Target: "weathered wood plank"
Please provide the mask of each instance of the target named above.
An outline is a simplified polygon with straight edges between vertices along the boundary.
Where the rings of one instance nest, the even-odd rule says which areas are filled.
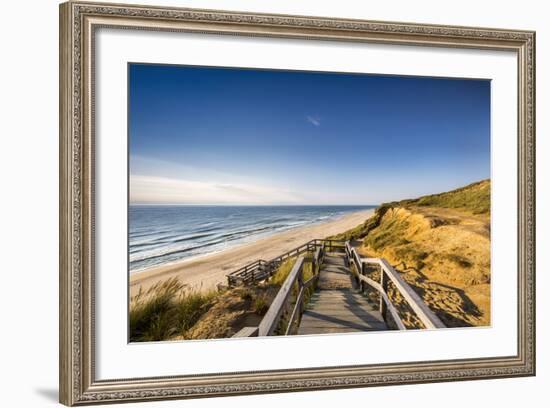
[[[316,294],[312,297],[312,301],[316,301],[320,302],[324,301],[343,300],[348,299],[352,301],[364,303],[368,300],[361,295],[357,296],[353,296],[356,294],[355,291],[351,291],[352,288],[346,288],[346,293],[333,293],[335,294],[327,293],[323,293],[331,290],[329,289],[320,289],[322,293]]]
[[[342,307],[352,308],[357,307],[371,307],[371,304],[365,300],[359,299],[351,299],[348,297],[332,297],[329,301],[329,299],[314,300],[309,303],[308,308],[315,307],[319,307],[324,305],[328,305],[336,303],[341,304]]]
[[[352,318],[367,318],[373,320],[383,320],[381,316],[380,312],[373,310],[370,306],[366,307],[359,308],[351,310],[339,307],[335,305],[335,307],[331,308],[316,309],[312,310],[308,309],[309,310],[304,311],[303,318],[322,318],[326,317],[329,318],[336,315],[346,316],[350,316]]]
[[[359,330],[351,328],[325,328],[321,331],[317,328],[304,328],[303,330],[301,327],[298,333],[300,335],[308,335],[331,334],[336,334],[353,333],[357,333],[364,332],[363,330]]]
[[[387,328],[385,322],[378,320],[371,320],[351,319],[339,316],[331,316],[330,320],[316,319],[303,319],[300,325],[301,328],[310,327],[350,327],[367,330],[374,328]]]
[[[335,329],[339,328],[346,329],[355,329],[359,331],[384,330],[387,330],[387,327],[385,323],[377,321],[371,322],[363,322],[349,321],[334,323],[335,322],[312,321],[307,321],[300,324],[299,332],[302,330],[316,328],[321,332],[326,328],[329,329]]]
[[[340,311],[344,312],[345,311],[352,312],[356,311],[358,312],[366,310],[371,311],[373,307],[368,303],[364,303],[351,305],[345,305],[340,302],[333,302],[331,303],[309,304],[305,310],[328,311]]]
[[[232,336],[233,337],[257,337],[258,335],[258,327],[244,327]]]
[[[351,318],[356,318],[374,320],[382,320],[379,312],[372,311],[368,311],[364,309],[348,310],[344,310],[336,308],[331,309],[325,309],[321,310],[317,309],[313,310],[306,310],[304,313],[304,318],[308,312],[313,312],[320,315],[325,316],[348,316]]]
[[[342,308],[350,309],[359,308],[372,308],[371,304],[366,301],[356,300],[355,301],[348,298],[338,298],[334,297],[331,301],[327,300],[315,301],[309,303],[307,309],[325,307],[332,307],[332,305],[337,304]]]
[[[329,303],[318,305],[310,305],[305,309],[306,311],[313,310],[321,312],[339,311],[340,312],[357,312],[368,311],[368,312],[372,311],[372,306],[366,303],[364,304],[355,305],[352,307],[345,306],[335,302],[336,303],[327,304]]]

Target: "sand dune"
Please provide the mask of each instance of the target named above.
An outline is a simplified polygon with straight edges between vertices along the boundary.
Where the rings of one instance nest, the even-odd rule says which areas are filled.
[[[130,296],[135,295],[141,286],[144,290],[162,280],[173,277],[178,277],[181,282],[195,289],[206,290],[215,288],[217,284],[226,282],[226,274],[258,259],[268,260],[303,244],[312,239],[320,239],[344,232],[360,224],[373,214],[373,210],[366,210],[348,214],[326,222],[297,228],[270,236],[262,239],[220,252],[167,265],[154,267],[130,275]]]

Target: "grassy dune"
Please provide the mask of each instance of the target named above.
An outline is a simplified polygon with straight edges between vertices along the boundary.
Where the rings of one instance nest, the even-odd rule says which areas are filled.
[[[343,239],[361,240],[359,251],[365,256],[384,257],[402,274],[404,278],[449,327],[489,325],[490,318],[490,180],[484,180],[449,192],[384,204],[378,208],[374,216],[360,226],[336,237]],[[407,320],[414,324],[414,317],[408,315]],[[399,303],[398,294],[393,292],[394,300]]]

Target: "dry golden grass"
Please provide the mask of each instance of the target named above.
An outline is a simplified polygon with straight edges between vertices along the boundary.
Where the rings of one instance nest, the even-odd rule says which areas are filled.
[[[173,339],[205,339],[226,338],[231,337],[241,329],[248,326],[258,326],[277,292],[278,287],[271,285],[259,285],[247,287],[237,288],[228,290],[217,297],[213,305],[195,324],[185,335]]]
[[[145,291],[140,290],[137,295],[131,298],[129,308],[130,332],[130,340],[135,342],[146,341],[155,341],[166,340],[174,336],[183,336],[210,307],[212,301],[217,295],[215,291],[202,292],[190,291],[176,278],[171,278],[153,285]]]

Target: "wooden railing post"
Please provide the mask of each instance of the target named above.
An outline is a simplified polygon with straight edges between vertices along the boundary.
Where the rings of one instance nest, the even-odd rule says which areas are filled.
[[[388,284],[388,279],[386,279],[385,274],[385,273],[382,267],[380,267],[380,284],[383,289],[383,292],[387,294]],[[387,315],[387,307],[384,300],[382,296],[380,296],[380,304],[379,309],[382,316],[385,321],[386,321]]]
[[[367,264],[363,262],[361,262],[361,266],[359,272],[361,276],[366,276],[366,272]],[[366,286],[364,282],[359,277],[359,286],[361,293],[364,293],[365,291]]]
[[[298,275],[297,279],[298,289],[297,296],[299,295],[303,288],[304,284],[304,279],[303,281],[304,273],[304,267],[302,267]],[[297,316],[301,316],[303,311],[303,302],[304,298],[303,295],[301,299],[297,299],[299,303],[298,302],[297,308],[298,306]],[[293,322],[288,323],[293,325]]]

